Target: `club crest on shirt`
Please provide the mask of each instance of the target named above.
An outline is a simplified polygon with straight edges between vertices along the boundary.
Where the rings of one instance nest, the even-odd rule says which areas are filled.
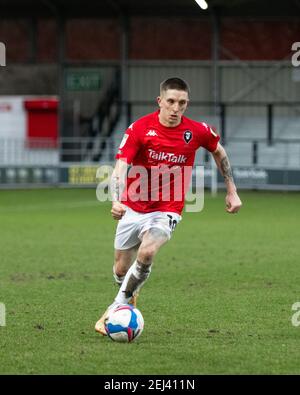
[[[191,141],[192,137],[192,132],[190,130],[186,130],[183,135],[183,137],[186,143],[189,143]]]

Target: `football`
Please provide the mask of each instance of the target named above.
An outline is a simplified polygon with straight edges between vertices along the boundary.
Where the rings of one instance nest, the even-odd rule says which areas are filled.
[[[111,311],[105,324],[105,328],[108,336],[114,341],[119,342],[131,342],[136,339],[140,336],[143,330],[144,326],[144,321],[143,317],[141,313],[137,308],[133,306],[128,304],[119,305]]]

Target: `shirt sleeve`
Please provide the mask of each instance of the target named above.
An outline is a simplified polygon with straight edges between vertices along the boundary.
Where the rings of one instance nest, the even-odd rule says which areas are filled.
[[[202,124],[202,128],[201,132],[203,137],[202,139],[201,146],[208,150],[210,152],[214,152],[220,139],[220,136],[215,132],[215,128],[203,122]]]
[[[141,145],[140,139],[138,135],[138,130],[134,122],[125,132],[117,153],[115,157],[116,159],[120,159],[127,162],[129,164],[131,164],[139,149]]]

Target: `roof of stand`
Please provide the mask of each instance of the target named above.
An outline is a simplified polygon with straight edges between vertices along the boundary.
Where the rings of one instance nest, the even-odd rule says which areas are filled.
[[[195,15],[204,16],[209,15],[212,8],[221,16],[277,17],[296,17],[300,18],[300,0],[207,0],[209,7],[206,11],[200,9],[194,0],[0,0],[0,19],[8,18],[31,17],[54,17],[60,15],[67,17],[112,17],[120,14],[158,16],[191,16]]]

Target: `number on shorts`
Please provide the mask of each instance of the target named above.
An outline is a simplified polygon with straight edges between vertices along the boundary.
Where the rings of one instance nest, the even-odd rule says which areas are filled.
[[[176,227],[177,223],[177,220],[173,219],[173,217],[171,215],[167,214],[167,215],[169,218],[169,226],[172,232],[173,231],[174,231]]]

